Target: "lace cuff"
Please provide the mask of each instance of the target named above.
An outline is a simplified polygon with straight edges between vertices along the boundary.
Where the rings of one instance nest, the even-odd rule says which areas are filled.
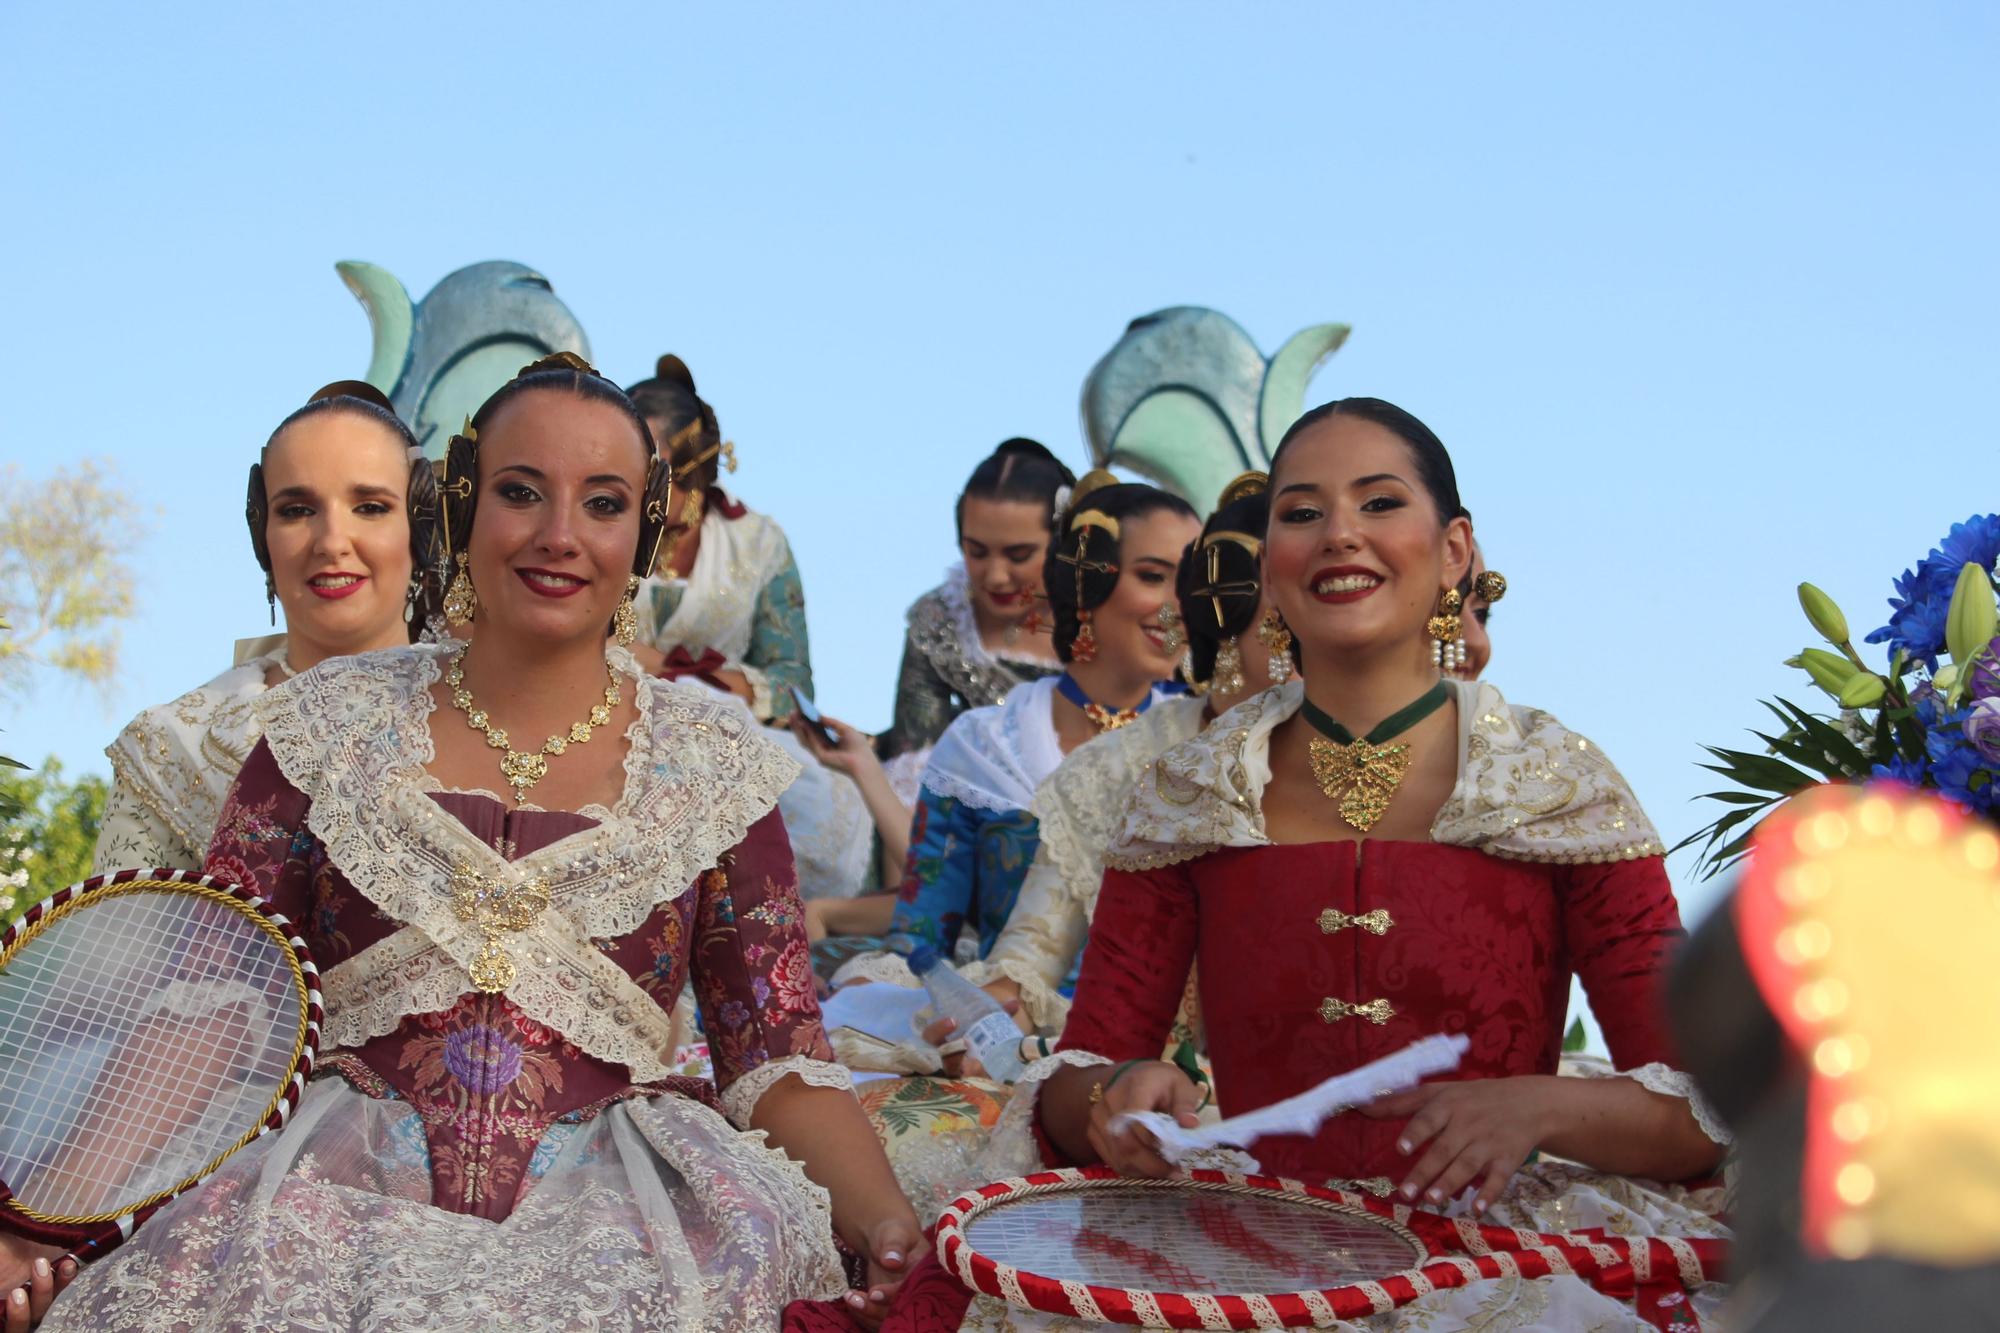
[[[1733,1145],[1734,1136],[1720,1116],[1702,1094],[1692,1076],[1671,1068],[1663,1063],[1651,1063],[1633,1070],[1620,1071],[1622,1076],[1630,1077],[1649,1090],[1662,1095],[1685,1099],[1701,1131],[1715,1143],[1726,1146]]]
[[[1663,1063],[1650,1063],[1631,1070],[1617,1070],[1604,1058],[1590,1055],[1573,1054],[1562,1057],[1560,1072],[1565,1076],[1587,1078],[1628,1077],[1654,1093],[1685,1100],[1700,1129],[1713,1142],[1726,1146],[1734,1144],[1734,1136],[1722,1118],[1705,1098],[1692,1077]]]
[[[989,959],[967,964],[959,969],[962,976],[983,987],[1000,978],[1012,981],[1019,987],[1022,1010],[1039,1034],[1052,1037],[1060,1033],[1069,1012],[1070,1001],[1048,985],[1030,964],[1020,959]]]
[[[721,1095],[724,1111],[730,1122],[738,1128],[748,1130],[754,1107],[770,1089],[789,1075],[797,1074],[807,1085],[852,1092],[852,1081],[848,1070],[839,1065],[802,1056],[788,1056],[761,1064],[736,1080]]]
[[[738,662],[733,667],[744,675],[753,695],[748,705],[754,717],[761,723],[769,723],[774,715],[774,700],[767,672],[763,669]]]

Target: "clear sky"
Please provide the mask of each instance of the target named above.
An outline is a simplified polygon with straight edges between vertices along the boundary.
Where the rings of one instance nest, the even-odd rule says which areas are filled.
[[[1984,4],[1010,4],[1003,5],[6,5],[0,8],[0,169],[8,282],[0,339],[0,457],[38,475],[59,459],[108,455],[155,516],[135,542],[143,599],[110,700],[57,682],[0,707],[7,751],[102,771],[101,748],[131,714],[209,678],[266,614],[240,511],[244,470],[272,425],[319,383],[366,369],[368,324],[331,269],[343,257],[383,264],[419,295],[456,266],[501,257],[539,267],[585,324],[601,367],[630,381],[668,349],[686,357],[743,459],[732,485],[789,531],[805,579],[819,696],[828,711],[873,728],[888,721],[904,609],[954,559],[950,501],[977,458],[1005,435],[1028,433],[1081,466],[1080,380],[1132,316],[1169,304],[1208,304],[1237,318],[1268,350],[1310,322],[1349,321],[1355,332],[1308,396],[1384,395],[1423,416],[1451,447],[1487,553],[1514,588],[1494,618],[1494,682],[1603,744],[1672,841],[1705,821],[1698,741],[1738,742],[1766,693],[1803,684],[1778,663],[1807,641],[1791,588],[1809,577],[1841,598],[1860,630],[1877,624],[1890,579],[1966,513],[1994,509],[2000,10]],[[1675,864],[1691,908],[1709,900]]]

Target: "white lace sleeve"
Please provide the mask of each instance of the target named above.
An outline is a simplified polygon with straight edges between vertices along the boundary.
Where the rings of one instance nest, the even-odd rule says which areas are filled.
[[[752,694],[749,706],[754,717],[760,722],[769,722],[774,714],[774,701],[767,674],[763,669],[737,662],[732,668],[742,673],[750,687]]]
[[[752,1112],[757,1104],[770,1089],[789,1075],[798,1075],[803,1082],[811,1086],[852,1091],[852,1081],[848,1071],[840,1065],[803,1056],[788,1056],[761,1064],[735,1080],[721,1095],[726,1117],[740,1129],[749,1129]]]
[[[1617,1070],[1603,1057],[1581,1054],[1573,1054],[1562,1057],[1560,1073],[1566,1077],[1597,1078],[1627,1077],[1656,1094],[1687,1100],[1691,1113],[1704,1134],[1715,1143],[1727,1146],[1734,1143],[1733,1134],[1720,1116],[1702,1094],[1693,1077],[1662,1063],[1650,1063],[1631,1070]]]

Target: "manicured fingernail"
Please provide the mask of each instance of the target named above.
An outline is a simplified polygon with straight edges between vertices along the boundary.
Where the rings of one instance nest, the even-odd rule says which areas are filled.
[[[1427,1191],[1427,1196],[1432,1203],[1440,1202],[1443,1197],[1440,1189],[1434,1187]]]
[[[12,1304],[19,1308],[25,1308],[27,1304],[27,1294],[25,1289],[18,1288],[12,1293],[11,1300]]]
[[[1413,1145],[1408,1139],[1400,1139],[1396,1146],[1400,1154],[1408,1156],[1413,1150]]]
[[[1406,1183],[1401,1186],[1400,1191],[1405,1199],[1414,1200],[1417,1194],[1417,1188],[1413,1183]]]
[[[51,1268],[46,1258],[39,1257],[34,1260],[33,1265],[35,1276],[39,1278],[48,1278],[51,1274]]]
[[[884,1252],[882,1259],[887,1264],[894,1265],[902,1263],[903,1255],[898,1251],[893,1249]]]
[[[880,1288],[876,1288],[870,1290],[870,1299],[875,1302],[879,1303],[885,1300],[885,1296],[883,1292]]]
[[[854,1308],[861,1308],[864,1302],[862,1296],[857,1292],[849,1292],[846,1297],[847,1303]]]
[[[1474,1208],[1475,1212],[1483,1214],[1487,1208],[1487,1202],[1483,1199],[1477,1199],[1474,1203]]]
[[[60,1263],[59,1270],[62,1277],[66,1280],[74,1276],[77,1270],[77,1264],[75,1260],[70,1258],[65,1258]]]

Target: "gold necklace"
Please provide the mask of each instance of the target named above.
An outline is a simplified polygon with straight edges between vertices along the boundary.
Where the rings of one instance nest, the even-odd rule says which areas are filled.
[[[456,653],[444,681],[452,690],[451,703],[465,715],[468,725],[483,734],[489,747],[506,751],[500,762],[501,773],[511,787],[517,804],[522,804],[526,792],[548,773],[548,757],[563,754],[571,744],[581,744],[591,739],[593,728],[606,725],[621,697],[617,679],[606,662],[607,682],[602,702],[591,706],[587,722],[579,722],[545,741],[538,752],[512,750],[506,730],[493,726],[487,713],[476,706],[472,693],[465,687],[462,666],[469,642]]]
[[[1326,797],[1337,802],[1340,817],[1359,832],[1366,833],[1382,818],[1408,771],[1411,760],[1408,743],[1389,743],[1428,717],[1450,699],[1449,689],[1442,680],[1415,702],[1387,718],[1364,737],[1356,739],[1346,727],[1307,700],[1302,701],[1301,712],[1308,724],[1320,734],[1309,738],[1309,757],[1314,779]]]

